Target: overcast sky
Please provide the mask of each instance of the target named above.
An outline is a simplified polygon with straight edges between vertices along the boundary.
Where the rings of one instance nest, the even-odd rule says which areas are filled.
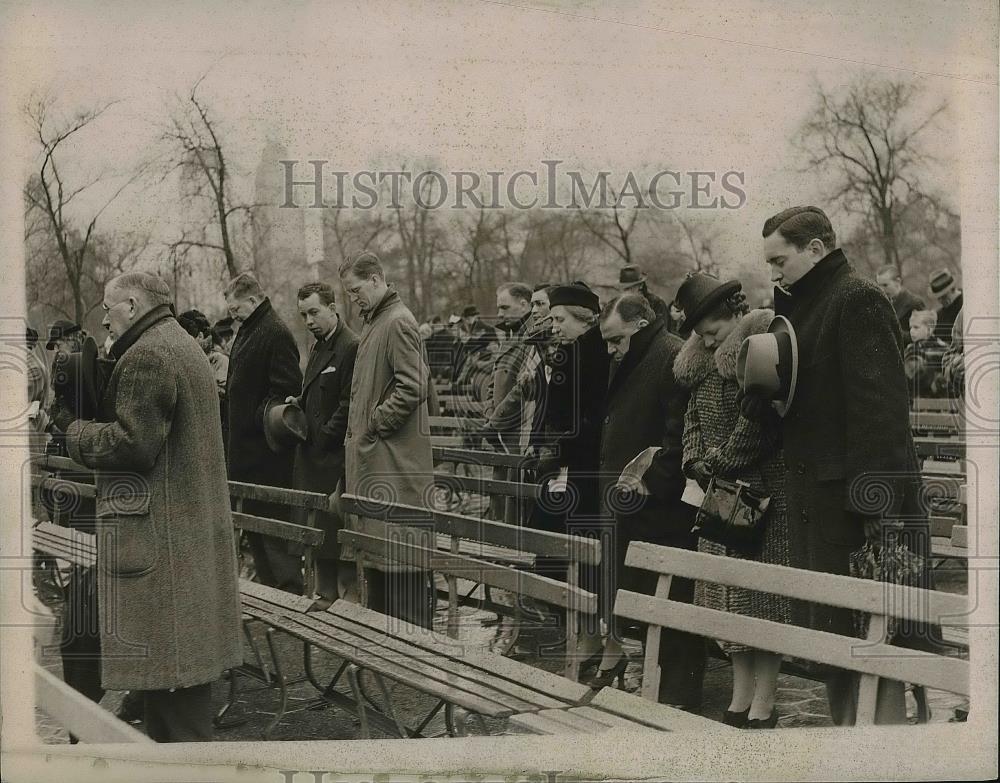
[[[51,90],[67,110],[120,100],[71,150],[88,170],[128,169],[151,150],[173,93],[184,91],[207,71],[202,89],[238,168],[252,170],[268,137],[281,141],[294,159],[321,158],[346,171],[431,158],[447,169],[537,168],[542,158],[557,158],[585,168],[625,169],[661,165],[683,170],[745,171],[748,204],[727,216],[732,253],[758,237],[762,219],[781,207],[817,199],[817,177],[798,173],[787,141],[807,113],[817,82],[833,89],[868,67],[886,75],[923,76],[929,101],[952,100],[957,88],[981,82],[986,91],[996,84],[995,12],[989,3],[833,1],[806,2],[530,3],[469,2],[209,3],[11,3],[2,11],[4,72],[18,76],[3,86],[18,103],[30,90]],[[176,187],[134,192],[106,214],[105,230],[143,219],[166,233],[181,219]],[[940,187],[954,186],[954,118],[949,116],[926,142],[942,164],[931,175]]]

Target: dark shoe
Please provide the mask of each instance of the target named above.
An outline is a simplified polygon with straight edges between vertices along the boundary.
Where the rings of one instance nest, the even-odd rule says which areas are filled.
[[[778,720],[778,714],[775,708],[767,719],[748,719],[746,728],[750,729],[771,729],[775,728]]]
[[[623,655],[615,665],[614,667],[607,669],[599,669],[593,677],[589,678],[581,678],[581,682],[588,685],[591,689],[596,690],[611,686],[617,680],[619,689],[624,688],[624,675],[628,662],[628,657]]]
[[[333,599],[321,597],[314,601],[306,611],[309,612],[320,612],[325,611],[334,603]]]
[[[748,727],[748,719],[749,707],[742,711],[736,712],[728,710],[724,711],[722,719],[722,723],[729,726],[742,729]]]

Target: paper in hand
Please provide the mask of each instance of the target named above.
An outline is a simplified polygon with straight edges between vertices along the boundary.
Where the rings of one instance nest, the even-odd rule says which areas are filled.
[[[568,485],[568,467],[562,467],[558,475],[554,478],[550,479],[547,485],[547,491],[553,494],[558,494],[566,492]]]
[[[641,495],[651,495],[643,480],[643,477],[651,464],[652,460],[661,447],[648,447],[629,462],[624,468],[618,481],[618,489],[636,491]]]
[[[698,483],[692,479],[688,479],[681,499],[685,503],[699,508],[704,500],[705,494]]]

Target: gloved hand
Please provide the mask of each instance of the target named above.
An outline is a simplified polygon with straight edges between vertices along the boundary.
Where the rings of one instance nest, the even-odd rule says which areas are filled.
[[[61,398],[57,398],[53,404],[51,410],[51,417],[52,425],[61,433],[65,433],[71,423],[76,420],[76,416],[67,408]]]
[[[684,471],[686,475],[696,481],[703,491],[707,490],[708,486],[713,474],[708,464],[703,460],[695,460],[688,463]]]
[[[746,394],[741,388],[737,393],[736,400],[740,407],[742,415],[746,418],[753,421],[758,421],[765,417],[770,407],[769,401],[763,398],[753,394]]]

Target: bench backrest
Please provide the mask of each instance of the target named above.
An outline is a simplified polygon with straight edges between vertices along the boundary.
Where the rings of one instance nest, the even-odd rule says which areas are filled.
[[[889,645],[884,639],[888,617],[945,625],[965,622],[970,608],[965,596],[713,555],[633,541],[625,558],[628,566],[660,574],[654,597],[619,589],[615,605],[615,614],[645,622],[656,637],[647,639],[646,673],[655,671],[659,647],[659,627],[667,627],[862,673],[858,710],[858,724],[874,722],[878,678],[900,680],[966,695],[969,691],[969,661]],[[860,639],[672,601],[668,597],[671,577],[683,577],[760,591],[871,614],[867,639]],[[648,686],[644,678],[644,696],[655,698],[656,677]]]
[[[457,579],[465,579],[539,600],[566,609],[567,650],[575,650],[578,615],[597,612],[597,595],[578,587],[579,564],[599,564],[601,555],[600,542],[587,538],[527,529],[515,525],[346,494],[340,500],[348,528],[338,532],[338,539],[358,552],[359,582],[363,584],[363,564],[366,556],[398,562],[439,573],[447,579],[449,599],[449,635],[457,636],[459,600]],[[566,582],[518,570],[511,565],[459,553],[463,541],[503,547],[539,556],[567,559]],[[572,655],[567,657],[566,675],[575,680],[578,675],[578,666]],[[437,533],[450,536],[450,551],[445,552],[437,547]],[[368,596],[363,590],[363,604]]]

